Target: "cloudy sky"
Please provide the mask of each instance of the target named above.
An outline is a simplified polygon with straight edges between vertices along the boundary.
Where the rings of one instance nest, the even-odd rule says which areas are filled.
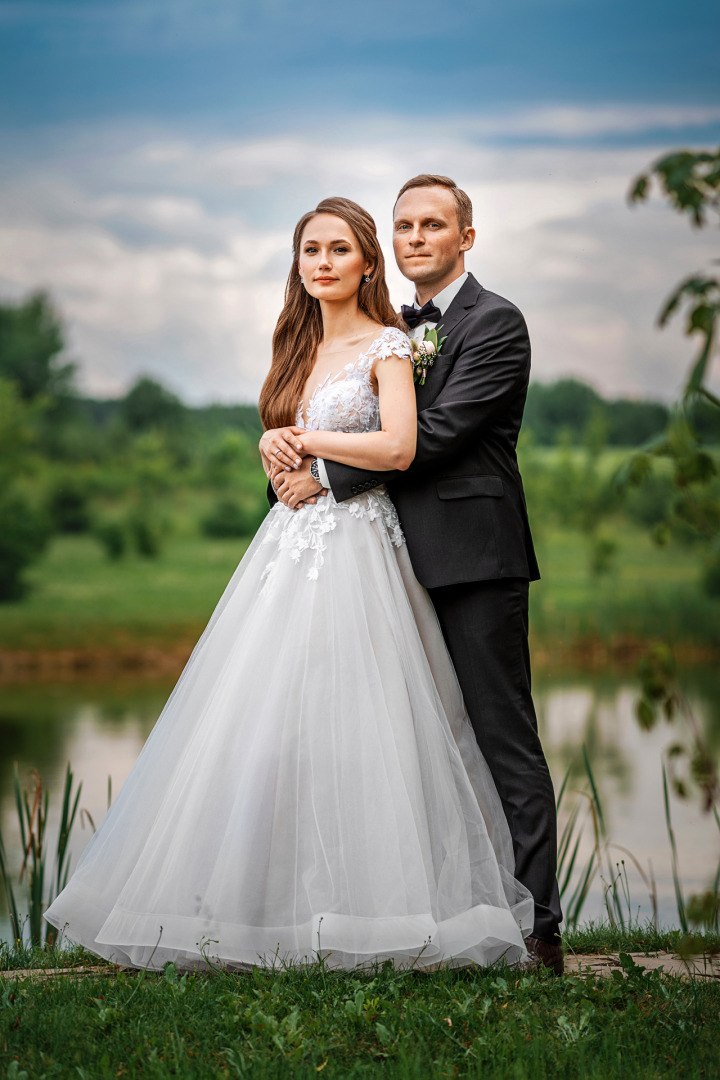
[[[658,306],[677,279],[717,257],[717,233],[693,231],[659,202],[631,210],[625,197],[633,175],[672,147],[717,145],[720,140],[720,79],[716,55],[720,18],[715,0],[697,0],[690,9],[661,0],[362,0],[0,0],[0,299],[16,299],[41,286],[50,289],[66,319],[71,356],[79,362],[81,389],[98,396],[120,395],[140,373],[151,373],[192,401],[254,399],[267,369],[271,336],[289,266],[291,231],[298,217],[325,195],[348,195],[371,210],[390,253],[390,212],[401,182],[420,171],[450,173],[473,198],[478,237],[468,265],[484,285],[516,301],[528,318],[534,350],[534,378],[548,380],[571,374],[586,379],[607,395],[673,397],[691,352],[678,327],[662,333],[653,325]],[[412,297],[393,264],[389,282],[396,305]]]

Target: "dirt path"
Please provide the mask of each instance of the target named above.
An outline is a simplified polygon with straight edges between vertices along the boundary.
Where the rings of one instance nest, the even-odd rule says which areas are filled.
[[[651,971],[662,969],[663,974],[706,979],[720,979],[720,955],[702,955],[686,960],[671,952],[660,952],[650,956],[639,953],[629,953],[636,965]],[[607,954],[565,955],[565,969],[567,974],[591,975],[592,974],[609,975],[614,971],[625,973],[618,953]]]
[[[640,953],[629,953],[636,965],[651,971],[661,969],[663,974],[700,979],[720,979],[720,955],[705,955],[686,960],[671,952],[661,952],[650,956]],[[0,971],[0,979],[24,979],[29,978],[44,979],[62,975],[83,976],[93,975],[97,976],[104,975],[113,977],[123,970],[134,975],[137,970],[107,965],[93,965],[76,967],[21,969]],[[618,953],[603,954],[567,955],[565,961],[565,974],[582,976],[597,975],[609,976],[615,970],[625,975]]]

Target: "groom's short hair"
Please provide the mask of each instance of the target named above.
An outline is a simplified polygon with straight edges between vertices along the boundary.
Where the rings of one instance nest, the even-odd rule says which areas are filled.
[[[426,174],[420,174],[405,183],[397,195],[395,206],[404,193],[413,188],[440,186],[450,190],[455,200],[459,228],[463,230],[472,226],[472,204],[469,197],[451,178],[442,175]]]

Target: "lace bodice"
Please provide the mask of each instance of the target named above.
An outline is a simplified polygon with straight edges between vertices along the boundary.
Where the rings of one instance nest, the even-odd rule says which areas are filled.
[[[296,419],[297,425],[313,430],[329,430],[358,433],[380,430],[379,401],[372,384],[371,373],[374,362],[392,355],[411,361],[412,356],[409,341],[406,334],[394,327],[386,327],[371,344],[367,351],[335,373],[330,373],[314,390],[307,404],[307,415],[304,419],[305,402],[299,401]]]
[[[273,511],[262,543],[275,547],[275,557],[267,563],[263,572],[264,589],[274,581],[282,558],[287,556],[297,565],[302,566],[309,581],[316,581],[325,560],[326,538],[338,528],[341,520],[353,519],[380,523],[391,543],[399,548],[405,541],[395,508],[384,484],[342,502],[337,502],[331,493],[294,512],[278,502]],[[394,355],[411,363],[411,348],[407,336],[397,328],[386,327],[371,344],[367,351],[336,373],[329,374],[314,390],[307,404],[307,418],[303,416],[303,402],[298,402],[297,425],[309,429],[362,433],[380,430],[379,400],[372,383],[371,374],[374,362]]]

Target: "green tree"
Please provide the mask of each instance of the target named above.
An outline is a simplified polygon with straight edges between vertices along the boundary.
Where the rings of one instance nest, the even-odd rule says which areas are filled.
[[[574,442],[580,439],[594,413],[603,406],[602,398],[592,387],[576,379],[568,378],[549,384],[533,382],[529,389],[524,414],[523,427],[532,431],[539,443],[543,445],[553,445],[562,433],[568,433]]]
[[[665,432],[629,460],[621,478],[637,485],[654,474],[659,461],[670,467],[675,494],[671,509],[697,537],[705,566],[705,583],[709,594],[720,595],[720,496],[716,480],[717,466],[695,422],[700,410],[720,414],[720,400],[706,386],[711,363],[717,349],[717,333],[720,316],[720,279],[702,270],[681,281],[664,304],[658,319],[662,327],[675,315],[684,313],[686,335],[699,342],[698,351],[687,372],[681,397],[673,410]],[[676,743],[670,748],[665,772],[679,796],[686,796],[691,785],[700,790],[706,811],[712,811],[719,825],[720,780],[717,763],[691,707],[682,692],[672,654],[662,643],[649,652],[639,667],[643,691],[636,710],[642,727],[651,728],[662,715],[669,721],[681,717],[689,737],[686,745]],[[713,151],[676,151],[661,158],[635,180],[629,195],[631,203],[646,200],[654,182],[673,208],[690,219],[692,227],[704,228],[713,217],[720,225],[720,149]],[[684,930],[693,924],[717,926],[720,895],[720,866],[711,889],[685,903],[676,877],[679,913]],[[682,776],[680,762],[686,765]]]
[[[621,480],[639,485],[652,473],[659,458],[670,462],[676,495],[671,505],[671,513],[688,525],[703,542],[706,586],[711,593],[720,577],[720,503],[714,481],[718,471],[715,460],[696,424],[697,416],[703,417],[705,431],[714,429],[708,415],[720,416],[720,401],[707,386],[708,373],[717,345],[717,332],[720,315],[720,279],[705,272],[697,272],[681,281],[663,305],[658,322],[663,327],[674,315],[685,312],[685,334],[699,341],[698,352],[687,373],[682,394],[671,414],[665,431],[629,460],[621,475]],[[632,203],[647,199],[654,180],[675,211],[688,216],[693,228],[703,228],[714,215],[720,225],[720,150],[711,152],[676,151],[660,159],[634,181],[629,197]]]
[[[62,319],[45,291],[37,291],[20,303],[0,303],[0,376],[15,383],[22,398],[27,402],[43,396],[58,400],[72,397],[75,364],[61,361],[66,347]]]
[[[574,442],[582,441],[589,424],[601,414],[607,427],[607,443],[614,446],[638,446],[659,433],[667,426],[668,408],[657,402],[622,399],[608,401],[587,384],[577,379],[567,378],[549,384],[532,382],[529,388],[524,414],[523,429],[532,432],[539,445],[554,446],[562,432],[568,434]]]
[[[155,379],[144,375],[136,381],[121,403],[121,416],[128,429],[134,432],[144,432],[157,429],[169,432],[176,431],[185,424],[187,409],[179,398]]]
[[[43,409],[42,403],[23,401],[15,382],[0,377],[0,603],[20,599],[27,590],[26,570],[40,557],[48,542],[51,532],[51,524],[47,515],[25,491],[23,484],[27,476],[35,473],[41,462],[37,449],[37,420]]]

